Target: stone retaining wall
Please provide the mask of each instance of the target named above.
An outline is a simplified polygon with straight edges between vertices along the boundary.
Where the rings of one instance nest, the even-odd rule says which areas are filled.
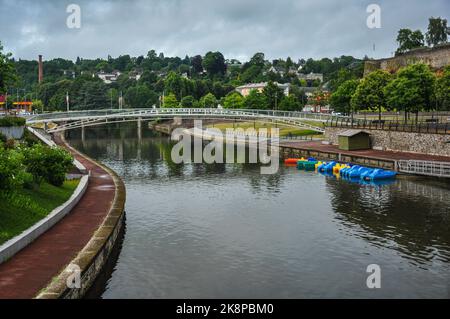
[[[423,63],[428,65],[433,69],[441,69],[450,64],[450,44],[446,43],[447,44],[442,44],[433,48],[420,48],[411,50],[411,51],[394,57],[376,60],[369,60],[365,62],[364,76],[367,76],[371,72],[380,69],[390,72],[397,72],[402,67],[404,67],[413,63]]]
[[[421,133],[401,132],[378,130],[363,130],[370,134],[371,144],[372,148],[380,150],[399,151],[417,153],[425,153],[431,155],[446,156],[450,156],[450,135]],[[335,145],[338,145],[338,135],[348,129],[342,128],[326,128],[325,135],[325,139]]]

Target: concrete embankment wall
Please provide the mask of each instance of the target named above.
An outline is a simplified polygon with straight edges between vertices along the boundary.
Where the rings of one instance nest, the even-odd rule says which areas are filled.
[[[7,137],[9,139],[20,139],[23,137],[24,131],[24,126],[15,126],[11,127],[0,127],[0,133],[1,133]]]
[[[450,135],[441,134],[416,133],[376,130],[363,130],[370,134],[372,148],[383,150],[417,153],[423,153],[431,155],[446,156],[450,156]],[[326,128],[325,139],[333,144],[338,145],[338,135],[348,129],[342,128]]]

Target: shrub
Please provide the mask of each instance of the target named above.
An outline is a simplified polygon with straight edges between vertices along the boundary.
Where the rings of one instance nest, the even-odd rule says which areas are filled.
[[[25,184],[29,183],[31,179],[31,175],[25,171],[25,166],[23,165],[24,157],[22,153],[16,150],[11,149],[9,150],[0,148],[0,189],[9,190],[23,186]]]
[[[27,130],[24,130],[23,140],[26,145],[30,147],[31,147],[36,144],[40,143],[40,142],[36,137],[36,136],[31,133]]]
[[[7,137],[3,134],[0,132],[0,142],[5,143],[7,142]]]
[[[60,186],[64,183],[66,174],[72,166],[73,158],[67,151],[59,148],[50,148],[41,144],[37,144],[32,147],[26,149],[25,156],[25,163],[27,170],[33,177],[35,183],[39,184],[44,180],[55,186]]]
[[[14,139],[8,139],[4,145],[4,148],[7,149],[14,149],[15,145],[16,144]]]
[[[7,127],[20,126],[24,126],[26,122],[27,121],[23,118],[19,117],[4,117],[0,118],[0,127]]]

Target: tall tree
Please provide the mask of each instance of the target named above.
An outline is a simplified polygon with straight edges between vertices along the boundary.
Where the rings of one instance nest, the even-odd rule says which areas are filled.
[[[170,93],[170,94],[164,97],[163,103],[163,107],[166,108],[175,108],[179,107],[179,103],[176,97],[173,93]]]
[[[191,60],[191,65],[193,69],[193,73],[198,74],[202,72],[203,72],[203,64],[202,66],[203,61],[202,57],[199,55],[195,55]]]
[[[243,106],[246,109],[266,109],[267,107],[267,101],[264,95],[257,90],[251,90],[249,94],[245,99]]]
[[[386,101],[384,87],[390,82],[392,78],[391,74],[382,70],[378,70],[371,73],[360,82],[353,96],[352,100],[352,104],[355,109],[366,109],[377,110],[379,114],[379,119],[381,122],[381,115],[383,108],[385,108],[387,104]]]
[[[240,94],[237,92],[230,92],[224,99],[224,107],[230,109],[239,109],[243,108],[243,105],[244,99],[241,94]]]
[[[440,110],[450,110],[450,66],[446,66],[443,72],[438,78],[436,82],[435,94],[438,102],[438,106]]]
[[[215,96],[211,93],[208,93],[208,94],[202,97],[200,101],[200,106],[206,108],[215,108],[217,105],[217,100]]]
[[[7,89],[7,87],[14,84],[18,80],[15,67],[13,62],[11,59],[12,54],[10,53],[3,53],[3,47],[0,41],[0,93],[4,93]]]
[[[210,76],[219,75],[224,75],[226,71],[226,66],[224,56],[219,52],[208,52],[205,56],[203,60],[203,66]]]
[[[280,103],[280,109],[286,111],[300,111],[302,107],[302,106],[296,98],[295,96],[291,95],[289,96],[283,96],[283,97]]]
[[[424,37],[421,31],[419,30],[413,31],[409,29],[400,29],[398,33],[397,40],[399,46],[397,50],[397,53],[404,53],[418,47],[422,47],[424,44]]]
[[[436,18],[431,17],[429,20],[428,30],[426,34],[426,39],[427,43],[429,46],[433,46],[438,45],[438,44],[447,42],[447,31],[448,33],[447,24],[447,20],[445,19],[441,19],[440,17]]]
[[[282,89],[278,87],[278,85],[273,82],[269,82],[266,86],[263,91],[263,95],[264,95],[269,109],[277,110],[284,95],[284,93]]]
[[[331,96],[330,101],[335,111],[353,115],[353,110],[351,102],[352,97],[355,93],[359,83],[359,80],[348,80],[342,83],[338,88]]]
[[[424,110],[429,110],[433,107],[432,104],[435,85],[435,77],[428,66],[424,64],[412,64],[402,69],[397,73],[397,77],[385,86],[384,91],[387,104],[390,108],[394,108],[405,112],[405,119],[407,119],[407,113],[410,112],[416,113],[416,122],[418,118],[418,112]]]

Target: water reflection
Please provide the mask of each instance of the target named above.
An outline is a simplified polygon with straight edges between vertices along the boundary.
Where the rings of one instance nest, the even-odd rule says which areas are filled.
[[[405,258],[409,259],[411,263],[418,263],[425,267],[435,262],[450,262],[450,256],[450,199],[448,185],[442,182],[432,182],[428,180],[417,181],[401,178],[395,182],[386,185],[354,183],[327,177],[327,187],[332,196],[331,200],[332,206],[336,214],[336,219],[351,230],[353,235],[359,236],[374,245],[397,250]],[[427,189],[426,194],[419,190]]]
[[[389,184],[356,183],[310,172],[299,171],[294,167],[282,167],[277,175],[261,175],[258,165],[240,164],[197,164],[175,165],[170,158],[172,145],[166,137],[159,137],[146,129],[139,139],[134,125],[86,130],[85,140],[78,131],[71,132],[71,142],[74,146],[109,165],[124,179],[127,189],[127,229],[122,250],[112,276],[102,291],[105,298],[224,298],[383,297],[388,298],[429,297],[449,297],[450,249],[450,185],[442,181],[401,179]],[[381,264],[384,281],[382,290],[373,291],[365,286],[367,264]]]

